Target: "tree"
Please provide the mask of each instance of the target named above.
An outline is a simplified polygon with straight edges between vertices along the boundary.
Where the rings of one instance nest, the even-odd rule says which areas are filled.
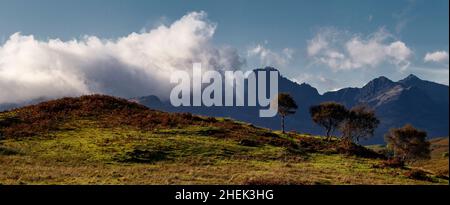
[[[281,116],[281,120],[282,132],[285,133],[285,117],[292,114],[296,114],[295,113],[298,108],[297,104],[296,103],[291,96],[287,93],[279,93],[278,96],[278,114]]]
[[[341,124],[340,129],[343,134],[343,138],[346,140],[359,142],[360,138],[368,138],[373,136],[376,128],[377,128],[380,122],[375,115],[374,111],[368,107],[363,105],[358,106],[354,107],[347,113],[346,118]]]
[[[408,124],[401,128],[391,128],[385,136],[385,140],[387,144],[388,149],[394,154],[394,157],[402,162],[413,161],[419,159],[430,159],[430,142],[426,141],[427,134],[426,132],[419,130],[415,128],[412,125]]]
[[[333,133],[346,118],[348,111],[343,105],[335,102],[324,102],[319,105],[311,106],[310,109],[310,113],[311,117],[314,122],[322,127],[326,129],[326,135],[327,139],[329,139],[331,134]]]

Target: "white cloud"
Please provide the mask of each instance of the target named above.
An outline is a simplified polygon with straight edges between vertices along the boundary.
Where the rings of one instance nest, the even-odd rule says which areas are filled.
[[[449,61],[449,55],[447,51],[434,51],[436,52],[429,53],[429,52],[425,54],[424,61],[427,62],[431,62],[444,63],[448,63]]]
[[[215,24],[208,21],[205,12],[191,12],[168,26],[162,25],[147,32],[139,33],[132,33],[127,36],[112,40],[101,39],[94,36],[87,36],[80,40],[62,41],[56,38],[45,41],[37,40],[31,35],[14,34],[0,46],[0,103],[10,103],[26,101],[41,97],[50,97],[73,96],[91,93],[103,93],[126,97],[151,94],[156,94],[164,98],[170,93],[169,75],[176,70],[191,70],[193,62],[199,62],[211,69],[239,69],[243,62],[235,49],[215,46],[211,42],[216,28]]]
[[[258,60],[261,66],[266,66],[283,67],[289,64],[293,58],[294,52],[294,50],[290,48],[284,48],[281,52],[277,52],[273,51],[272,50],[265,47],[264,45],[259,44],[253,47],[252,47],[247,51],[248,57],[256,57]],[[264,43],[267,44],[267,42]]]
[[[389,33],[382,29],[366,37],[362,37],[359,35],[349,35],[348,32],[343,32],[331,29],[324,29],[317,34],[313,39],[309,40],[307,49],[309,57],[319,63],[325,64],[334,70],[347,70],[371,67],[376,67],[383,63],[388,63],[393,64],[402,70],[406,69],[410,63],[409,59],[412,55],[411,49],[407,47],[405,43],[401,41],[393,39],[393,36]]]
[[[307,51],[309,56],[313,56],[318,54],[322,49],[326,49],[328,47],[328,43],[326,37],[326,35],[323,35],[320,33],[316,35],[316,37],[309,41],[308,44]]]

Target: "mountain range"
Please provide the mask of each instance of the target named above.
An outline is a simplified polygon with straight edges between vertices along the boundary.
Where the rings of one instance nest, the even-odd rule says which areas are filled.
[[[323,102],[330,101],[341,103],[349,108],[359,104],[366,104],[375,110],[377,116],[381,122],[376,131],[375,136],[362,142],[365,144],[379,144],[384,142],[384,134],[391,128],[396,127],[400,127],[408,123],[427,132],[430,138],[448,136],[449,110],[449,87],[444,85],[420,79],[416,76],[411,74],[402,80],[395,82],[383,76],[374,79],[361,88],[346,88],[321,94],[313,87],[305,83],[299,84],[279,75],[279,92],[286,92],[291,94],[299,106],[299,108],[295,114],[287,118],[286,125],[286,129],[294,131],[304,133],[324,135],[324,130],[312,122],[309,112],[309,107]],[[258,114],[260,107],[207,107],[203,106],[199,107],[175,107],[171,105],[169,101],[163,101],[152,95],[147,96],[137,97],[131,100],[152,108],[170,112],[187,112],[200,115],[220,117],[227,117],[251,123],[255,125],[273,129],[280,129],[280,121],[279,117],[267,118],[260,118]],[[277,69],[270,67],[258,69],[254,71],[272,71]]]

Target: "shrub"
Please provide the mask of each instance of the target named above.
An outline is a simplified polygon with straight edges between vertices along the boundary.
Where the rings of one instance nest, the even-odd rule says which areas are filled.
[[[381,163],[381,168],[404,168],[405,165],[404,162],[394,158],[395,159],[390,159],[386,160]]]
[[[253,140],[244,139],[240,141],[239,144],[240,145],[244,146],[255,147],[259,146],[260,143],[254,140]]]
[[[164,152],[159,150],[155,150],[143,148],[135,148],[133,151],[127,152],[125,157],[119,161],[135,163],[151,163],[162,160],[166,159],[166,157],[167,153]]]
[[[385,136],[385,140],[387,144],[388,149],[392,151],[395,158],[404,162],[411,162],[415,161],[419,159],[429,159],[431,151],[430,148],[430,143],[426,139],[427,135],[426,132],[421,131],[408,124],[401,128],[394,128],[389,131]]]
[[[351,142],[346,140],[342,141],[341,141],[338,143],[336,148],[338,153],[349,155],[362,157],[367,158],[384,158],[384,156],[372,150],[357,144]]]
[[[405,176],[411,179],[426,181],[432,181],[432,178],[427,175],[427,173],[421,170],[414,169],[412,170],[411,170],[405,173]]]

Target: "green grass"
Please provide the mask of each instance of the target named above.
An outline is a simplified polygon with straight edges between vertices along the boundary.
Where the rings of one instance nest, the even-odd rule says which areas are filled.
[[[176,129],[158,130],[154,132],[147,132],[124,127],[111,129],[97,127],[94,122],[86,121],[80,121],[65,125],[63,131],[53,133],[49,136],[45,136],[22,139],[10,139],[1,141],[1,149],[16,150],[9,154],[0,154],[0,184],[7,184],[251,184],[255,183],[262,184],[434,184],[438,183],[449,184],[445,179],[433,182],[413,180],[403,176],[407,170],[379,168],[373,168],[373,165],[380,163],[380,159],[368,159],[337,154],[328,155],[317,153],[293,153],[284,147],[265,145],[253,147],[239,145],[238,141],[231,139],[222,139],[208,135],[209,131],[218,128],[206,127],[192,127],[184,130]],[[161,151],[165,156],[161,159],[141,162],[127,161],[135,150],[153,150]],[[295,138],[309,137],[298,134]],[[78,124],[80,128],[75,128],[74,124]]]
[[[277,147],[269,145],[265,145],[258,147],[251,147],[239,145],[236,141],[228,139],[219,139],[203,134],[197,133],[209,133],[210,130],[216,130],[216,128],[204,127],[194,127],[184,130],[177,129],[167,130],[159,130],[155,132],[147,132],[126,128],[108,129],[104,128],[88,127],[84,127],[79,129],[53,133],[51,136],[30,138],[22,140],[11,139],[2,141],[3,146],[23,152],[24,154],[38,158],[63,162],[78,161],[82,163],[100,162],[115,163],[121,162],[127,157],[127,153],[137,150],[158,150],[166,153],[166,160],[171,161],[185,161],[191,158],[203,158],[209,160],[213,160],[231,158],[239,159],[246,158],[266,160],[267,159],[282,159],[289,158],[287,149],[283,147]]]
[[[75,99],[64,99],[81,106],[67,114],[58,111],[66,106],[65,101],[55,101],[41,107],[30,107],[9,112],[0,113],[0,133],[8,130],[9,135],[0,140],[0,184],[268,184],[397,184],[448,184],[448,181],[432,170],[437,163],[441,167],[448,166],[448,158],[442,158],[445,148],[440,140],[434,148],[433,159],[422,164],[421,169],[431,170],[427,175],[427,181],[408,178],[409,169],[389,168],[381,166],[383,159],[358,157],[358,155],[339,154],[336,148],[339,141],[334,138],[327,142],[323,137],[292,133],[284,134],[280,132],[255,127],[250,124],[223,118],[212,119],[205,117],[196,118],[191,116],[185,118],[175,115],[169,116],[163,113],[154,113],[136,105],[129,105],[124,101],[103,96],[97,97],[85,97],[89,103]],[[144,117],[146,123],[156,123],[148,126],[139,119],[130,118],[117,120],[118,116],[126,118],[130,112],[133,116]],[[111,103],[116,107],[122,107],[119,112],[96,109],[100,106],[108,108]],[[58,116],[56,127],[52,122],[54,115]],[[182,123],[171,127],[171,120]],[[138,110],[127,112],[129,106]],[[115,123],[114,126],[107,126],[107,122]],[[91,102],[100,105],[94,107]],[[38,123],[31,125],[24,122]],[[25,128],[27,132],[20,132]]]
[[[448,155],[449,149],[449,138],[447,137],[445,138],[439,138],[431,140],[431,159],[429,160],[420,161],[412,165],[415,167],[417,167],[427,171],[435,173],[437,175],[442,175],[448,177],[449,177],[449,159]]]

